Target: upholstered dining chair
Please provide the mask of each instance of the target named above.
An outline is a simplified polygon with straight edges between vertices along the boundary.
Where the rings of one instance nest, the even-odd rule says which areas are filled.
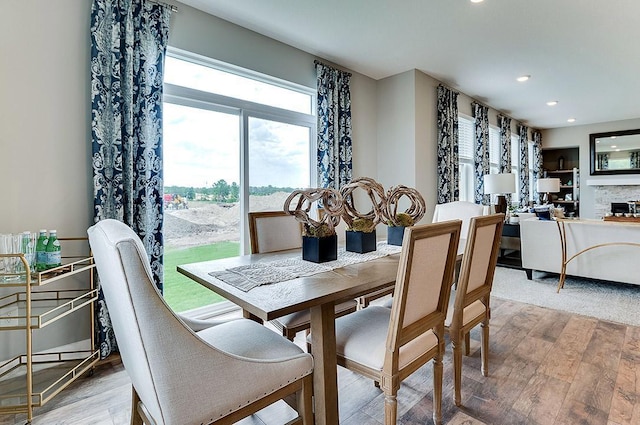
[[[283,211],[263,211],[248,213],[250,240],[252,253],[263,253],[298,248],[302,247],[302,235],[300,223],[292,216]],[[280,331],[284,337],[292,341],[298,332],[310,330],[310,312],[308,309],[280,317],[269,322]],[[358,303],[354,300],[348,300],[335,305],[336,318],[355,311]]]
[[[467,240],[459,277],[455,291],[452,295],[445,323],[445,330],[449,333],[453,348],[454,370],[454,400],[456,405],[461,405],[462,344],[464,338],[465,354],[469,355],[469,331],[479,324],[482,328],[481,339],[481,368],[483,376],[488,376],[489,321],[490,317],[490,295],[498,254],[505,214],[495,214],[480,217],[472,217],[470,221],[470,232]]]
[[[298,414],[297,423],[312,425],[312,392],[313,358],[294,344],[261,325],[250,320],[242,319],[221,323],[195,332],[168,306],[154,284],[147,255],[140,239],[128,226],[116,220],[103,220],[88,229],[89,240],[124,366],[132,382],[132,424],[182,425],[189,424],[232,424],[283,398],[297,407]]]
[[[481,205],[466,201],[454,201],[448,203],[438,204],[435,206],[432,221],[433,223],[458,219],[462,220],[462,227],[460,237],[462,240],[466,240],[468,236],[470,221],[472,217],[482,216],[490,213],[490,207]]]
[[[414,226],[405,230],[392,305],[391,309],[373,305],[337,319],[335,325],[337,360],[338,364],[379,382],[385,396],[384,407],[386,425],[397,424],[397,402],[396,397],[402,381],[431,359],[434,367],[433,419],[436,424],[441,424],[441,410],[443,369],[442,360],[445,348],[444,324],[453,276],[461,225],[461,220]]]

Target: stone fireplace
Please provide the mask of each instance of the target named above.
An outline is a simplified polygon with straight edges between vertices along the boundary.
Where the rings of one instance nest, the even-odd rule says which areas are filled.
[[[594,185],[594,208],[595,218],[602,218],[607,213],[611,211],[611,202],[621,202],[636,201],[640,200],[640,185]]]

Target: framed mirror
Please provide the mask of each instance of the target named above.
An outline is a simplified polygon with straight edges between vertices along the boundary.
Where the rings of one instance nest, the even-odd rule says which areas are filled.
[[[635,174],[640,174],[640,129],[617,131],[590,134],[590,175],[598,175]]]

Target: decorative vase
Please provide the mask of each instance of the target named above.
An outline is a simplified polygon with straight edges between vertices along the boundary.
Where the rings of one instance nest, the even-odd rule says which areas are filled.
[[[377,242],[375,229],[371,232],[352,231],[348,230],[346,232],[346,250],[350,252],[364,253],[374,251],[377,249],[376,242]]]
[[[303,243],[302,250],[303,260],[319,263],[337,260],[337,234],[325,237],[319,237],[303,236]]]
[[[405,226],[387,226],[387,243],[390,245],[402,246],[403,239],[404,235]]]

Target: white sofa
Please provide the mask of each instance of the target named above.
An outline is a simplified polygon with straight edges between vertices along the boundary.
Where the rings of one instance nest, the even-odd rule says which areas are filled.
[[[640,246],[622,245],[608,245],[592,249],[577,256],[567,264],[567,275],[584,277],[640,285]],[[561,273],[562,255],[558,222],[532,218],[520,221],[522,266],[527,273],[527,278],[532,279],[532,270]],[[606,222],[598,220],[566,220],[565,224],[567,245],[567,259],[580,251],[600,244],[615,243],[631,243],[640,244],[640,224],[629,223]]]

